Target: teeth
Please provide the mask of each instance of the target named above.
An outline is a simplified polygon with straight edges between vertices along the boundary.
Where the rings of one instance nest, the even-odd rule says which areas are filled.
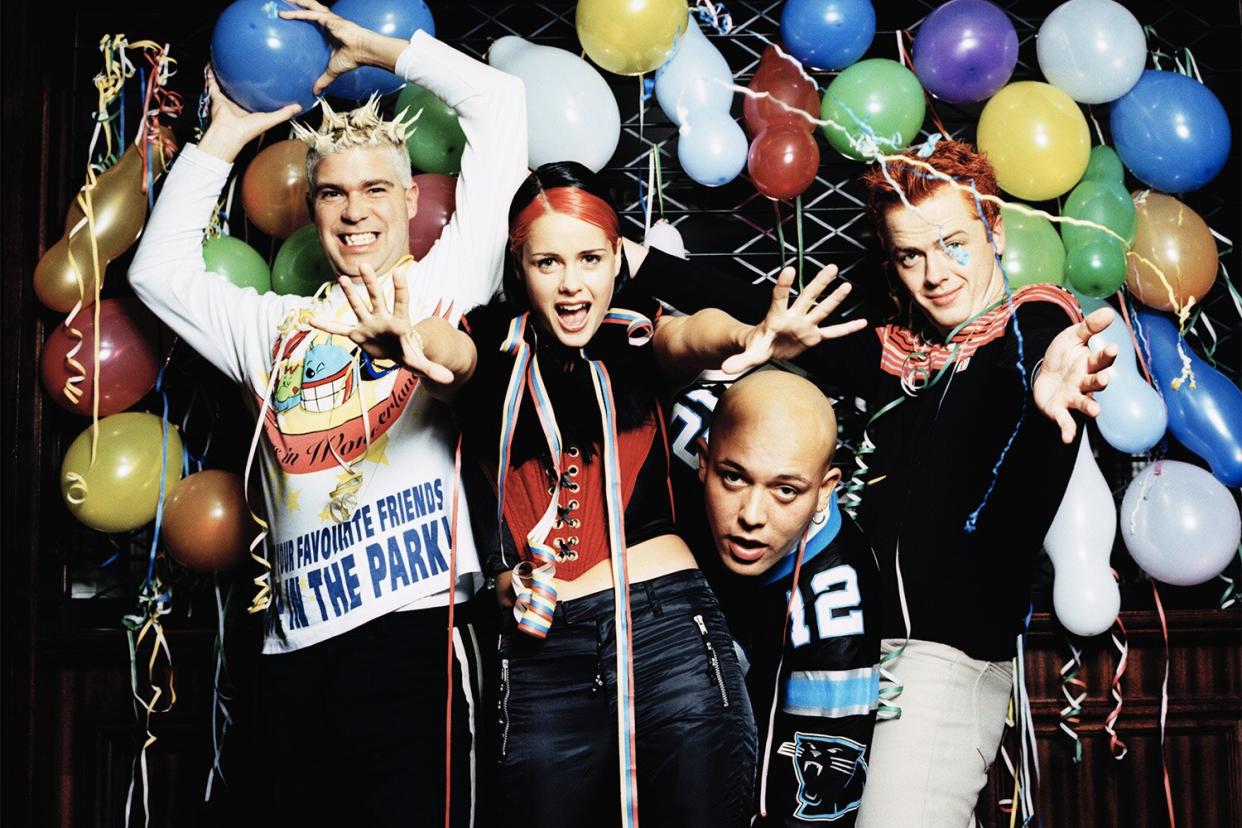
[[[574,313],[587,307],[586,303],[579,303],[572,305],[558,305],[558,311],[565,313]]]
[[[376,235],[373,231],[368,233],[348,234],[344,235],[345,243],[349,246],[358,246],[368,244],[376,239]]]

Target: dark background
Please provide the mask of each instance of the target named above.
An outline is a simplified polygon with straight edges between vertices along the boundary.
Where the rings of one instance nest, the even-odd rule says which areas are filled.
[[[35,300],[30,280],[38,257],[64,233],[64,212],[81,182],[91,135],[100,37],[107,32],[167,42],[180,67],[172,86],[185,96],[185,111],[173,127],[182,142],[190,140],[213,21],[227,3],[8,2],[0,10],[0,44],[3,283],[3,551],[0,574],[3,645],[3,821],[5,825],[123,825],[126,788],[143,729],[135,722],[122,615],[132,611],[151,539],[145,531],[111,538],[86,530],[70,517],[60,498],[59,467],[64,448],[88,423],[51,404],[38,382],[38,350],[58,318]],[[1106,689],[1118,659],[1106,636],[1085,643],[1084,763],[1073,765],[1071,741],[1056,728],[1062,699],[1057,672],[1069,652],[1051,615],[1047,566],[1042,575],[1026,666],[1040,745],[1040,812],[1045,825],[1165,825],[1157,712],[1165,651],[1149,585],[1118,543],[1113,562],[1123,577],[1123,616],[1131,647],[1120,732],[1132,750],[1121,762],[1110,758],[1102,724],[1112,705]],[[176,667],[177,704],[152,723],[158,740],[149,750],[152,825],[259,825],[275,806],[265,783],[266,754],[253,693],[259,630],[243,610],[250,597],[245,572],[219,578],[220,596],[234,595],[225,616],[233,725],[223,766],[229,782],[202,803],[211,756],[211,715],[217,584],[160,562],[174,593],[174,613],[165,619]],[[1239,608],[1217,609],[1223,581],[1192,589],[1160,588],[1169,613],[1171,666],[1167,751],[1179,824],[1195,826],[1237,825],[1241,822]],[[623,211],[625,233],[640,238],[643,221],[639,192],[651,143],[661,152],[666,217],[677,224],[689,249],[735,279],[767,280],[796,256],[793,205],[778,208],[786,247],[778,248],[775,209],[744,177],[714,191],[694,184],[676,166],[676,132],[651,98],[639,115],[639,80],[606,75],[622,110],[622,142],[605,174]],[[808,269],[834,261],[860,288],[856,301],[874,318],[885,302],[855,178],[863,167],[840,157],[820,139],[823,166],[803,201]],[[1195,0],[1152,9],[1126,3],[1152,31],[1148,45],[1169,52],[1187,46],[1239,130],[1239,9],[1230,3]],[[240,470],[248,431],[235,391],[189,350],[179,347],[166,377],[174,422],[183,423],[188,446],[212,467]],[[477,56],[498,36],[513,34],[579,52],[571,3],[431,2],[439,37]],[[712,36],[742,85],[749,81],[768,38],[777,36],[781,2],[726,2],[735,24],[731,36]],[[1215,230],[1235,240],[1242,236],[1237,152],[1214,183],[1184,198]],[[1218,336],[1217,363],[1236,383],[1242,363],[1238,317],[1219,283],[1203,304]],[[1039,78],[1034,35],[1053,3],[999,0],[1016,26],[1022,50],[1014,79]],[[878,2],[879,31],[867,56],[896,58],[894,30],[911,31],[936,2]],[[979,813],[984,824],[1009,824],[994,802],[1009,795],[1012,781],[999,761]],[[980,106],[957,107],[935,102],[935,110],[954,136],[972,141]],[[1142,463],[1103,446],[1099,461],[1118,496]],[[232,229],[269,256],[277,246],[242,220],[236,209]],[[127,255],[110,266],[104,296],[124,295]],[[130,139],[137,119],[137,80],[128,87]],[[860,422],[841,404],[847,447]],[[1240,257],[1235,250],[1222,258],[1236,281]],[[159,412],[154,394],[135,408]],[[1107,131],[1107,106],[1093,112]],[[1168,456],[1190,458],[1174,443]]]

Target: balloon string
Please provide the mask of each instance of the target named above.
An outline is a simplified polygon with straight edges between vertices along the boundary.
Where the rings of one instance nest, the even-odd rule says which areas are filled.
[[[1138,362],[1147,380],[1150,385],[1157,385],[1154,381],[1148,367],[1148,361],[1139,343],[1128,309],[1126,299],[1120,288],[1117,292],[1117,296],[1122,317],[1130,336],[1132,344],[1138,357]]]
[[[1223,573],[1217,576],[1226,583],[1226,587],[1220,599],[1220,610],[1226,610],[1233,606],[1237,601],[1236,588],[1236,584],[1233,578]],[[1242,543],[1240,543],[1237,550],[1238,557],[1242,557]]]
[[[1161,688],[1160,727],[1160,741],[1164,791],[1168,810],[1170,828],[1176,828],[1176,822],[1174,810],[1165,740],[1168,706],[1168,682],[1170,666],[1169,641],[1167,622],[1160,597],[1156,581],[1152,580],[1151,584],[1156,609],[1161,625],[1165,655],[1164,673]]]
[[[1010,815],[1009,828],[1014,828],[1016,821],[1017,804],[1020,792],[1019,779],[1014,764],[1004,743],[1004,732],[1000,749],[1000,755],[1006,770],[1013,779],[1013,791],[1010,798],[1003,798],[998,800],[998,807],[1001,813]],[[1004,727],[1008,730],[1016,727],[1013,695],[1011,694],[1009,701]]]
[[[775,227],[777,236],[778,248],[778,260],[777,273],[784,268],[785,262],[785,241],[783,233],[783,220],[780,213],[778,200],[771,200],[775,216]]]
[[[1082,742],[1076,728],[1081,724],[1082,704],[1088,695],[1086,681],[1081,677],[1086,670],[1081,658],[1082,652],[1067,635],[1067,642],[1072,656],[1060,667],[1060,690],[1067,703],[1059,712],[1060,720],[1058,727],[1074,741],[1074,764],[1080,764],[1082,760]]]
[[[212,693],[212,732],[213,760],[209,769],[204,798],[204,803],[211,800],[214,779],[218,776],[222,784],[226,782],[221,762],[224,739],[232,723],[232,719],[228,707],[231,697],[225,688],[229,680],[229,670],[227,665],[225,645],[225,621],[228,607],[232,597],[232,585],[228,588],[227,596],[222,600],[218,576],[213,576],[217,613],[217,626],[214,647],[216,657]]]
[[[804,251],[803,216],[801,193],[795,197],[795,221],[797,246],[798,280],[799,292],[801,293],[803,289]]]
[[[1119,761],[1125,757],[1127,750],[1125,742],[1117,735],[1116,728],[1123,706],[1122,679],[1127,668],[1128,658],[1128,639],[1123,620],[1118,616],[1115,630],[1110,635],[1112,642],[1118,653],[1118,662],[1110,682],[1110,693],[1116,704],[1106,717],[1103,730],[1109,735],[1109,749],[1114,759]],[[1118,574],[1113,570],[1113,577],[1119,580]]]
[[[905,44],[906,40],[913,41],[913,37],[908,30],[895,30],[897,48],[901,63],[913,73],[915,72],[912,60]],[[951,139],[955,136],[942,122],[935,107],[935,100],[928,90],[922,89],[926,109],[939,132]]]

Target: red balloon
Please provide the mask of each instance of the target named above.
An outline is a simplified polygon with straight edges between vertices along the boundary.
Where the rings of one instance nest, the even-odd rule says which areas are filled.
[[[456,177],[434,173],[425,173],[413,177],[413,181],[418,187],[418,196],[415,216],[409,221],[409,250],[416,260],[421,260],[437,241],[455,210],[455,199]]]
[[[300,140],[290,139],[275,143],[259,152],[249,164],[242,178],[241,198],[247,218],[264,233],[279,238],[288,238],[294,231],[311,222],[307,202],[309,188],[306,170],[307,145]]]
[[[218,572],[232,568],[245,560],[249,547],[259,528],[251,517],[244,497],[242,480],[239,475],[221,470],[203,470],[190,475],[179,482],[165,506],[163,517],[162,540],[169,553],[180,563],[190,569],[202,572]]]
[[[813,182],[820,164],[819,150],[812,133],[787,125],[768,127],[755,139],[750,148],[747,163],[748,172],[757,190],[769,198],[780,200],[792,198],[804,192]]]
[[[820,110],[820,100],[814,84],[803,72],[801,65],[794,58],[782,58],[771,44],[762,54],[759,66],[748,88],[757,92],[767,92],[774,98],[813,117],[817,117]],[[795,112],[788,111],[773,100],[745,96],[743,107],[744,119],[749,135],[756,137],[768,127],[780,125],[796,126],[810,133],[816,125]]]
[[[99,305],[101,336],[99,357],[100,373],[100,392],[99,415],[103,417],[125,410],[143,398],[154,385],[164,352],[161,346],[162,326],[138,299],[127,297],[103,300]],[[58,405],[76,414],[92,417],[95,337],[94,308],[87,306],[70,323],[82,333],[81,347],[74,357],[85,370],[80,372],[68,365],[65,356],[79,342],[71,336],[63,324],[58,324],[46,341],[41,356],[41,377],[46,390]],[[69,378],[85,373],[85,379],[75,386],[83,392],[76,403],[70,401],[63,391]]]

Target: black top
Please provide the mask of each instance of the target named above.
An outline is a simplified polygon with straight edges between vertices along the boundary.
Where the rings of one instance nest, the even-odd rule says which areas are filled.
[[[912,638],[946,643],[982,660],[1004,660],[1013,657],[1028,609],[1034,564],[1065,491],[1076,457],[1076,445],[1062,445],[1057,426],[1035,409],[1017,368],[1017,340],[1011,322],[935,385],[907,398],[899,377],[881,368],[883,328],[877,327],[819,345],[802,356],[797,363],[852,396],[865,398],[872,413],[894,400],[906,399],[867,428],[877,450],[865,457],[869,471],[858,521],[878,554],[884,586],[882,635],[901,639],[907,635],[898,594],[898,563],[910,614]],[[750,286],[652,250],[638,275],[662,299],[661,286],[675,290],[678,310],[690,312],[714,304],[750,322],[767,309],[770,296],[765,286]],[[1028,299],[1016,308],[1028,381],[1051,340],[1074,320],[1055,297],[1065,292],[1043,285],[1018,292]],[[982,503],[995,467],[1021,415],[1022,421],[973,533],[966,530],[967,517]],[[895,338],[913,338],[909,331],[889,329],[891,363]]]

